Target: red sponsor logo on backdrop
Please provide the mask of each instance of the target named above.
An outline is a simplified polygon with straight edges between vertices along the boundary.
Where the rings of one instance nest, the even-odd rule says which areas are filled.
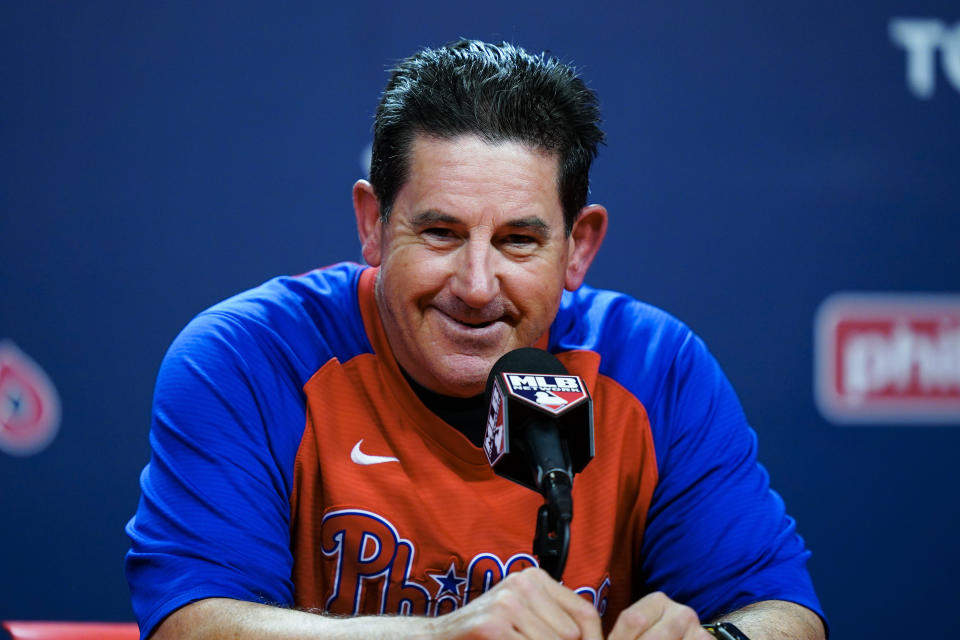
[[[960,295],[932,294],[849,294],[834,294],[824,302],[818,310],[815,331],[815,394],[819,409],[829,420],[842,423],[856,422],[933,424],[960,423]]]
[[[1,341],[0,346],[0,449],[10,454],[24,456],[36,453],[47,447],[57,433],[60,422],[60,403],[55,387],[43,370],[28,356],[9,341]]]

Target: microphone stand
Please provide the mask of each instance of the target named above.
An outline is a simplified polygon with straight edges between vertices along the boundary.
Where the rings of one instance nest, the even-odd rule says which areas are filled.
[[[572,518],[572,481],[569,475],[562,470],[554,469],[545,474],[541,483],[541,489],[546,501],[538,510],[536,530],[533,543],[533,552],[539,558],[540,567],[549,573],[555,580],[560,581],[567,560],[570,537],[570,525]]]

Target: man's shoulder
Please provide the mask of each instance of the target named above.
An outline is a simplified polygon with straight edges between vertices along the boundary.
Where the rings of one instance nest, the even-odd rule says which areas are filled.
[[[359,315],[357,296],[357,281],[365,267],[356,263],[343,262],[297,275],[277,276],[257,286],[234,295],[212,306],[201,313],[232,317],[241,322],[259,322],[269,326],[275,326],[277,322],[292,321],[296,323],[308,320],[321,324],[331,316],[352,313]]]
[[[270,353],[271,357],[295,362],[304,375],[309,375],[331,357],[347,359],[370,348],[362,320],[358,298],[358,280],[365,267],[355,263],[340,263],[295,276],[279,276],[224,300],[199,313],[183,330],[171,348],[172,354],[186,349],[187,353],[231,351],[245,357],[251,350]]]
[[[551,329],[551,342],[557,349],[584,349],[598,352],[602,355],[627,351],[635,354],[642,353],[660,360],[670,360],[686,341],[694,337],[689,327],[668,312],[651,304],[641,301],[626,293],[583,285],[574,292],[565,292],[555,321]]]
[[[557,352],[581,350],[594,352],[599,356],[598,373],[614,380],[627,389],[650,411],[663,406],[657,399],[672,396],[672,388],[713,369],[714,365],[706,347],[688,326],[666,311],[621,292],[599,289],[585,285],[573,292],[565,292],[558,314],[550,333],[550,351]]]

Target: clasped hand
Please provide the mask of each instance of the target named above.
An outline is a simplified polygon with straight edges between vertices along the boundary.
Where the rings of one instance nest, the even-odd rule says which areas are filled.
[[[543,640],[604,640],[599,614],[589,602],[554,580],[545,572],[534,567],[508,576],[468,606],[436,619],[437,637],[469,640],[532,639]],[[712,636],[701,628],[697,613],[689,607],[673,601],[661,592],[649,594],[621,612],[607,640],[713,640]]]

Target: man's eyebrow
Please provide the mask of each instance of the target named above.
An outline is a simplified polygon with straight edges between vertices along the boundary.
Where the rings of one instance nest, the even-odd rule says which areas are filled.
[[[549,226],[541,217],[534,215],[529,216],[508,221],[507,226],[516,228],[525,229],[544,235],[549,234]]]
[[[462,222],[454,216],[433,210],[428,210],[413,217],[411,222],[416,227],[423,227],[438,223],[456,224]]]

